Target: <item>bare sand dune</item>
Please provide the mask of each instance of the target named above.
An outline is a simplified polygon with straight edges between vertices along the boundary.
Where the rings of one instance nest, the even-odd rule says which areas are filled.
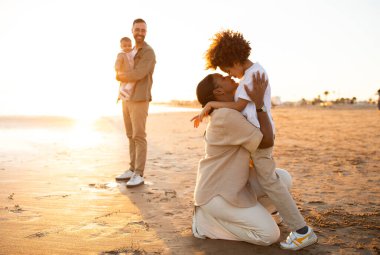
[[[278,243],[268,247],[261,247],[241,242],[195,239],[191,233],[191,220],[194,188],[198,161],[204,154],[203,134],[206,124],[195,130],[189,120],[195,114],[187,112],[153,114],[148,117],[148,138],[149,148],[146,172],[146,185],[132,189],[126,189],[124,184],[115,182],[113,178],[128,166],[128,145],[120,117],[101,118],[95,124],[88,121],[76,122],[70,119],[41,117],[0,117],[0,254],[295,254],[280,249]],[[288,169],[294,177],[292,192],[304,216],[316,230],[320,243],[296,253],[298,254],[379,254],[380,247],[380,112],[372,108],[346,108],[332,109],[310,108],[275,108],[273,113],[277,126],[275,156],[278,167]],[[283,239],[286,235],[286,226],[281,226]]]

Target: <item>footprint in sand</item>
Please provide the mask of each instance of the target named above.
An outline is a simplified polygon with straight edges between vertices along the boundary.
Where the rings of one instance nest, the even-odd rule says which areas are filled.
[[[48,232],[37,232],[31,235],[25,237],[27,238],[41,238],[46,236],[50,233]]]
[[[21,213],[26,210],[22,209],[18,204],[16,205],[11,209],[7,209],[11,212],[16,213]]]

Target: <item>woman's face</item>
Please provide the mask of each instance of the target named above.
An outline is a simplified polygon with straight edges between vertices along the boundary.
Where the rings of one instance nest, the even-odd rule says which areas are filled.
[[[220,74],[215,74],[213,78],[214,78],[215,84],[215,89],[221,88],[222,89],[227,93],[233,93],[236,89],[238,85],[230,76],[224,76]]]
[[[242,65],[239,63],[235,63],[233,66],[229,67],[220,67],[221,70],[229,75],[239,79],[243,77],[244,73],[244,69]]]

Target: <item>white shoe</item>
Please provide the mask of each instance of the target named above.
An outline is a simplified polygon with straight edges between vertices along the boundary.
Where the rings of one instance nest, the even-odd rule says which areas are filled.
[[[304,248],[317,242],[318,239],[311,227],[308,227],[308,232],[305,234],[300,234],[296,232],[291,232],[285,241],[280,243],[280,245],[282,249],[293,250],[298,250]]]
[[[144,178],[138,174],[134,173],[130,179],[127,183],[127,185],[126,183],[127,188],[134,187],[144,184]]]
[[[115,178],[117,182],[118,181],[126,181],[130,179],[134,173],[133,171],[129,170],[126,171],[122,174],[118,176]]]
[[[276,223],[278,225],[279,225],[283,222],[283,218],[282,217],[279,213],[278,211],[271,214],[271,215],[273,219]]]

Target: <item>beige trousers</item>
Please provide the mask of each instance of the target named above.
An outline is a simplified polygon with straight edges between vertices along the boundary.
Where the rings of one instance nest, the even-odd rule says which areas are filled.
[[[195,216],[195,224],[196,230],[199,235],[213,239],[219,239],[239,241],[243,241],[254,244],[267,246],[277,241],[280,235],[280,231],[270,213],[275,212],[276,209],[261,188],[257,181],[255,174],[250,176],[250,182],[258,197],[258,202],[255,206],[247,208],[242,208],[236,207],[230,204],[220,196],[216,196],[204,205],[196,207]],[[286,170],[276,169],[276,171],[287,188],[291,188],[291,177]]]
[[[272,156],[273,147],[265,149],[258,149],[253,156],[253,161],[257,176],[257,180],[265,194],[269,197],[273,204],[277,209],[280,214],[283,218],[285,223],[287,224],[291,231],[295,231],[305,226],[306,226],[305,220],[299,211],[296,204],[287,188],[281,180],[275,170],[276,170],[275,162]]]
[[[146,122],[148,114],[149,105],[148,101],[137,102],[127,101],[123,101],[122,104],[124,123],[127,136],[129,140],[130,167],[129,169],[142,176],[144,175],[144,172],[147,155],[146,126]]]

